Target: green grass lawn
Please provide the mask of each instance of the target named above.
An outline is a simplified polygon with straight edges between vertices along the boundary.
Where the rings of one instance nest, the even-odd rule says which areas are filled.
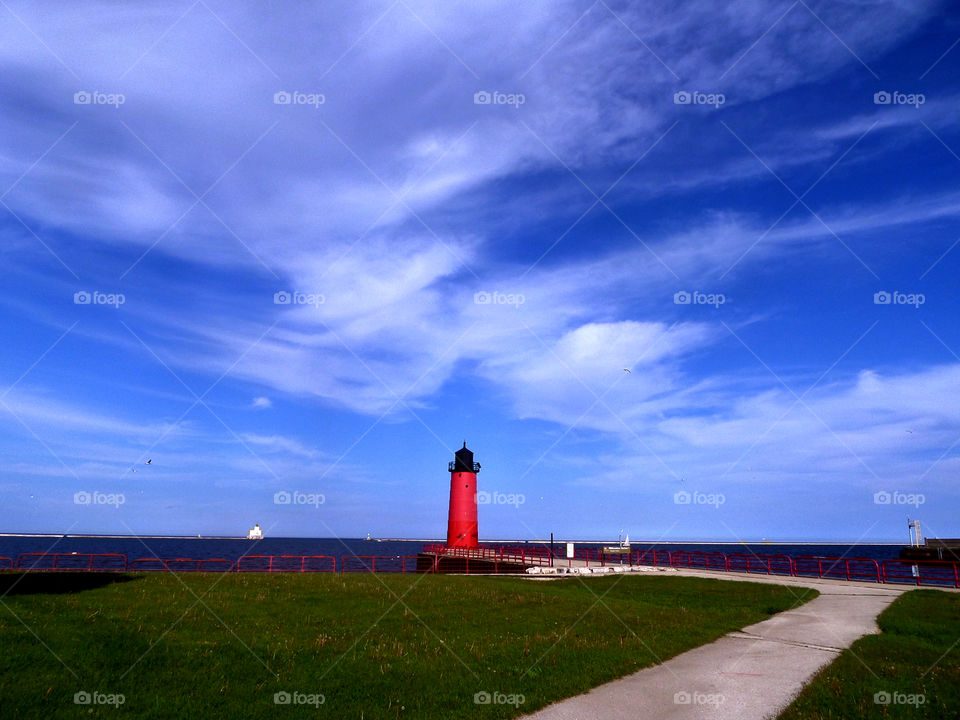
[[[903,595],[880,615],[878,622],[882,634],[863,637],[821,672],[781,716],[780,720],[802,720],[848,718],[929,718],[938,720],[960,717],[960,594],[931,590],[914,590]]]
[[[29,574],[2,599],[0,611],[0,714],[5,718],[99,717],[176,718],[220,717],[231,718],[292,717],[306,714],[336,718],[504,718],[519,715],[667,658],[798,604],[797,592],[807,601],[817,593],[770,585],[691,578],[623,576],[536,582],[519,578],[395,575],[186,575],[146,574],[121,576],[81,574]],[[75,693],[97,691],[101,701],[122,693],[123,705],[75,705]],[[288,692],[301,706],[274,704],[277,692]],[[497,703],[475,704],[477,692],[497,693]],[[0,572],[0,594],[20,575]]]

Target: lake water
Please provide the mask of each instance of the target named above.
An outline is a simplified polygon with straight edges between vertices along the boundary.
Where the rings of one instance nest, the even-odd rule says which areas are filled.
[[[19,554],[28,552],[89,553],[118,553],[126,555],[129,560],[158,557],[163,559],[182,558],[204,559],[223,558],[233,561],[244,555],[327,555],[337,557],[357,555],[394,556],[416,555],[425,543],[421,541],[369,541],[359,538],[267,538],[257,541],[220,538],[158,538],[70,536],[64,537],[39,537],[9,536],[0,538],[0,556],[16,559]],[[781,554],[796,557],[804,555],[873,559],[879,561],[896,558],[902,546],[885,544],[848,544],[826,545],[797,544],[785,545],[764,544],[742,545],[698,543],[649,543],[635,542],[630,546],[636,550],[678,550],[766,555]],[[577,547],[599,547],[602,543],[577,543]],[[563,553],[563,544],[559,542],[555,545],[557,553]],[[528,543],[542,548],[543,543]],[[518,541],[504,544],[523,544]]]

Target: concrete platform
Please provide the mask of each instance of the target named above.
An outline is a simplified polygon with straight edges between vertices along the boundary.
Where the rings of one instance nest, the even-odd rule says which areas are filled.
[[[797,587],[798,603],[804,587],[814,587],[821,595],[809,602],[646,669],[555,704],[526,717],[539,720],[670,720],[709,718],[713,720],[759,720],[775,717],[792,701],[813,675],[861,636],[877,632],[876,617],[902,593],[914,587],[852,582],[690,570],[680,570],[676,575],[708,577],[736,581],[767,582]]]

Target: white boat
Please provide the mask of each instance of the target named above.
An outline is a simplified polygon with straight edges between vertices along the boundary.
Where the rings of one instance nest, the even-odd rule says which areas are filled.
[[[247,534],[247,539],[252,540],[259,540],[263,539],[263,532],[258,522],[254,527],[249,530]]]

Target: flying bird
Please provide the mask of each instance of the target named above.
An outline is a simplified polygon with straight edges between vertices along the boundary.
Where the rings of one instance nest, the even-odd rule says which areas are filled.
[[[143,464],[147,465],[151,465],[152,463],[152,459],[149,459]]]
[[[629,374],[631,374],[631,370],[628,368],[623,368],[623,371]]]

